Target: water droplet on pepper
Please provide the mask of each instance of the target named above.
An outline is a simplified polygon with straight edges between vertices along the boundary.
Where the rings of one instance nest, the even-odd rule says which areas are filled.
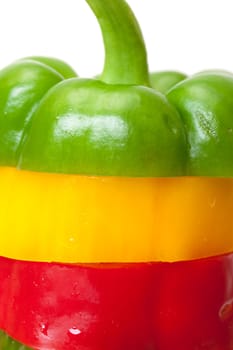
[[[231,299],[229,300],[222,305],[219,311],[219,316],[222,321],[226,321],[230,319],[233,315],[233,300]]]
[[[69,329],[69,333],[73,335],[79,335],[81,332],[78,328],[74,326],[75,327],[73,327]]]

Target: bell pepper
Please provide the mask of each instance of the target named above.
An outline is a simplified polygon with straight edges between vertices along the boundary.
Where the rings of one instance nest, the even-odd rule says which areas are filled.
[[[148,350],[152,349],[165,350],[169,349],[180,350],[200,350],[204,349],[229,350],[233,343],[233,273],[233,254],[191,261],[168,263],[164,262],[124,264],[62,264],[19,261],[0,257],[1,268],[0,273],[1,284],[0,289],[0,327],[12,336],[35,349],[75,350],[79,349],[98,350]]]
[[[173,81],[164,95],[151,88],[144,42],[136,20],[124,0],[86,0],[93,10],[102,29],[106,53],[104,71],[98,79],[79,79],[71,68],[59,60],[43,57],[33,57],[20,60],[0,72],[0,89],[2,96],[0,103],[0,189],[2,197],[0,228],[0,267],[0,328],[15,339],[35,349],[48,350],[155,350],[200,350],[229,350],[233,343],[232,320],[233,223],[230,214],[233,208],[232,107],[233,77],[228,73],[208,72],[189,78],[182,77],[180,82]]]

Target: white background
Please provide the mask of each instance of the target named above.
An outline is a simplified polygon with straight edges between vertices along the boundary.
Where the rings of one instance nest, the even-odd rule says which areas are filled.
[[[176,69],[190,74],[207,68],[220,68],[233,71],[233,0],[128,0],[140,23],[147,46],[150,70]],[[58,57],[70,63],[81,76],[91,76],[101,72],[104,56],[103,47],[99,28],[95,19],[84,0],[0,0],[0,68],[19,58],[29,55],[42,55]]]

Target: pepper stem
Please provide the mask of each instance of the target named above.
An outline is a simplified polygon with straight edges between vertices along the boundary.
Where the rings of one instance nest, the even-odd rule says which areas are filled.
[[[105,82],[111,84],[123,84],[144,85],[149,86],[149,76],[147,60],[147,55],[144,40],[138,23],[128,4],[123,0],[86,0],[86,1],[92,9],[101,27],[105,49],[105,62],[103,71],[100,79]]]

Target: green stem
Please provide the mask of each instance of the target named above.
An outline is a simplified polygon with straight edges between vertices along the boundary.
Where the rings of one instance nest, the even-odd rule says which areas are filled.
[[[86,1],[92,9],[101,27],[105,48],[105,63],[103,72],[100,79],[111,84],[124,84],[145,85],[149,86],[149,76],[147,60],[147,55],[144,40],[138,23],[130,8],[124,0],[86,0]]]

